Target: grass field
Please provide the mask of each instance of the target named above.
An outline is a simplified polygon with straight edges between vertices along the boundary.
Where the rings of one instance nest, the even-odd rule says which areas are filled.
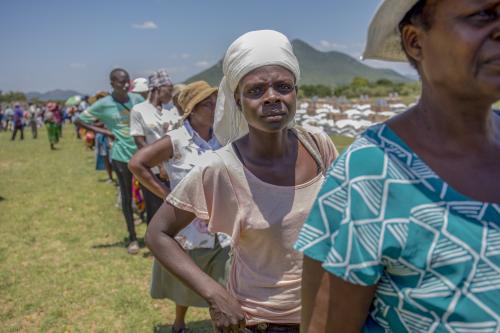
[[[348,137],[340,136],[332,136],[332,139],[336,147],[340,154],[348,145],[349,145],[352,143],[353,139]]]
[[[1,332],[171,332],[168,324],[173,321],[173,304],[166,301],[153,301],[149,296],[149,283],[152,258],[144,247],[137,256],[128,255],[125,248],[126,228],[121,212],[115,207],[116,199],[114,186],[104,182],[106,173],[94,171],[94,153],[85,149],[81,141],[75,139],[71,127],[67,126],[58,151],[50,151],[46,131],[42,129],[36,141],[27,134],[24,141],[9,142],[9,133],[0,132],[0,195],[3,199],[0,203],[0,310]],[[207,310],[192,308],[188,314],[189,325],[196,332],[210,332]],[[146,226],[140,225],[137,230],[140,237],[144,234]]]
[[[167,301],[153,301],[149,296],[149,283],[152,258],[144,247],[137,256],[128,255],[125,248],[126,229],[121,212],[115,206],[115,186],[105,183],[105,173],[94,171],[94,153],[85,149],[81,141],[75,140],[72,127],[66,126],[58,151],[50,151],[45,129],[40,129],[39,139],[33,140],[27,131],[24,141],[10,142],[10,133],[0,132],[0,310],[1,332],[170,332],[170,324],[173,320],[173,304]],[[194,332],[211,332],[207,310],[192,308],[188,314],[188,324]],[[340,150],[352,140],[337,137],[333,139]],[[139,225],[137,234],[142,237],[145,231],[145,225]]]

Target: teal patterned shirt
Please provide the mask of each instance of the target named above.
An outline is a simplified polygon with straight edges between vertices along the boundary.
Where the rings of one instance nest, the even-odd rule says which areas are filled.
[[[324,269],[350,283],[364,286],[377,285],[369,316],[364,327],[364,332],[442,332],[473,333],[500,332],[500,204],[475,201],[457,192],[441,179],[387,126],[380,124],[370,128],[340,156],[329,170],[324,184],[295,246],[307,256],[322,262]]]

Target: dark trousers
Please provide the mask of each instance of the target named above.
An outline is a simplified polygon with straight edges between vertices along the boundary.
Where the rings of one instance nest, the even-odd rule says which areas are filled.
[[[150,224],[149,223],[158,209],[159,209],[163,202],[163,200],[150,191],[144,186],[141,183],[141,188],[144,198],[147,217],[147,224]],[[163,182],[165,186],[169,187],[169,183],[167,182]]]
[[[32,135],[32,136],[35,140],[37,137],[37,130],[38,130],[36,121],[32,121],[30,124]]]
[[[15,125],[14,128],[13,133],[11,139],[11,140],[15,140],[16,136],[18,131],[20,131],[20,139],[23,140],[24,140],[24,129],[23,125]]]
[[[125,218],[129,235],[130,242],[137,240],[134,221],[133,219],[132,198],[132,174],[128,168],[127,163],[115,160],[112,160],[112,167],[115,172],[117,176],[121,195],[121,203],[123,214]]]

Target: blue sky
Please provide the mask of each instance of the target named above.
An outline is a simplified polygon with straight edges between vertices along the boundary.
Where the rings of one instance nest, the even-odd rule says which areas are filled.
[[[76,90],[86,94],[108,88],[107,74],[113,68],[119,66],[127,69],[132,77],[145,76],[154,69],[165,68],[169,70],[174,81],[178,82],[214,64],[220,59],[231,42],[244,32],[259,29],[274,29],[282,32],[291,39],[299,38],[321,50],[337,50],[358,57],[361,53],[365,40],[367,26],[380,0],[343,0],[273,1],[257,0],[251,1],[207,0],[203,1],[185,0],[37,0],[6,1],[0,2],[0,90],[45,91],[58,88]],[[409,65],[371,62],[374,66],[394,68],[403,73],[411,73]]]

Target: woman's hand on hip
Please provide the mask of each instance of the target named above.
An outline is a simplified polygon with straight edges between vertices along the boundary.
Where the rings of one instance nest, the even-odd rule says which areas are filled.
[[[221,286],[212,294],[208,300],[209,304],[209,312],[215,329],[217,333],[237,333],[246,326],[244,313],[238,301],[232,296]]]

